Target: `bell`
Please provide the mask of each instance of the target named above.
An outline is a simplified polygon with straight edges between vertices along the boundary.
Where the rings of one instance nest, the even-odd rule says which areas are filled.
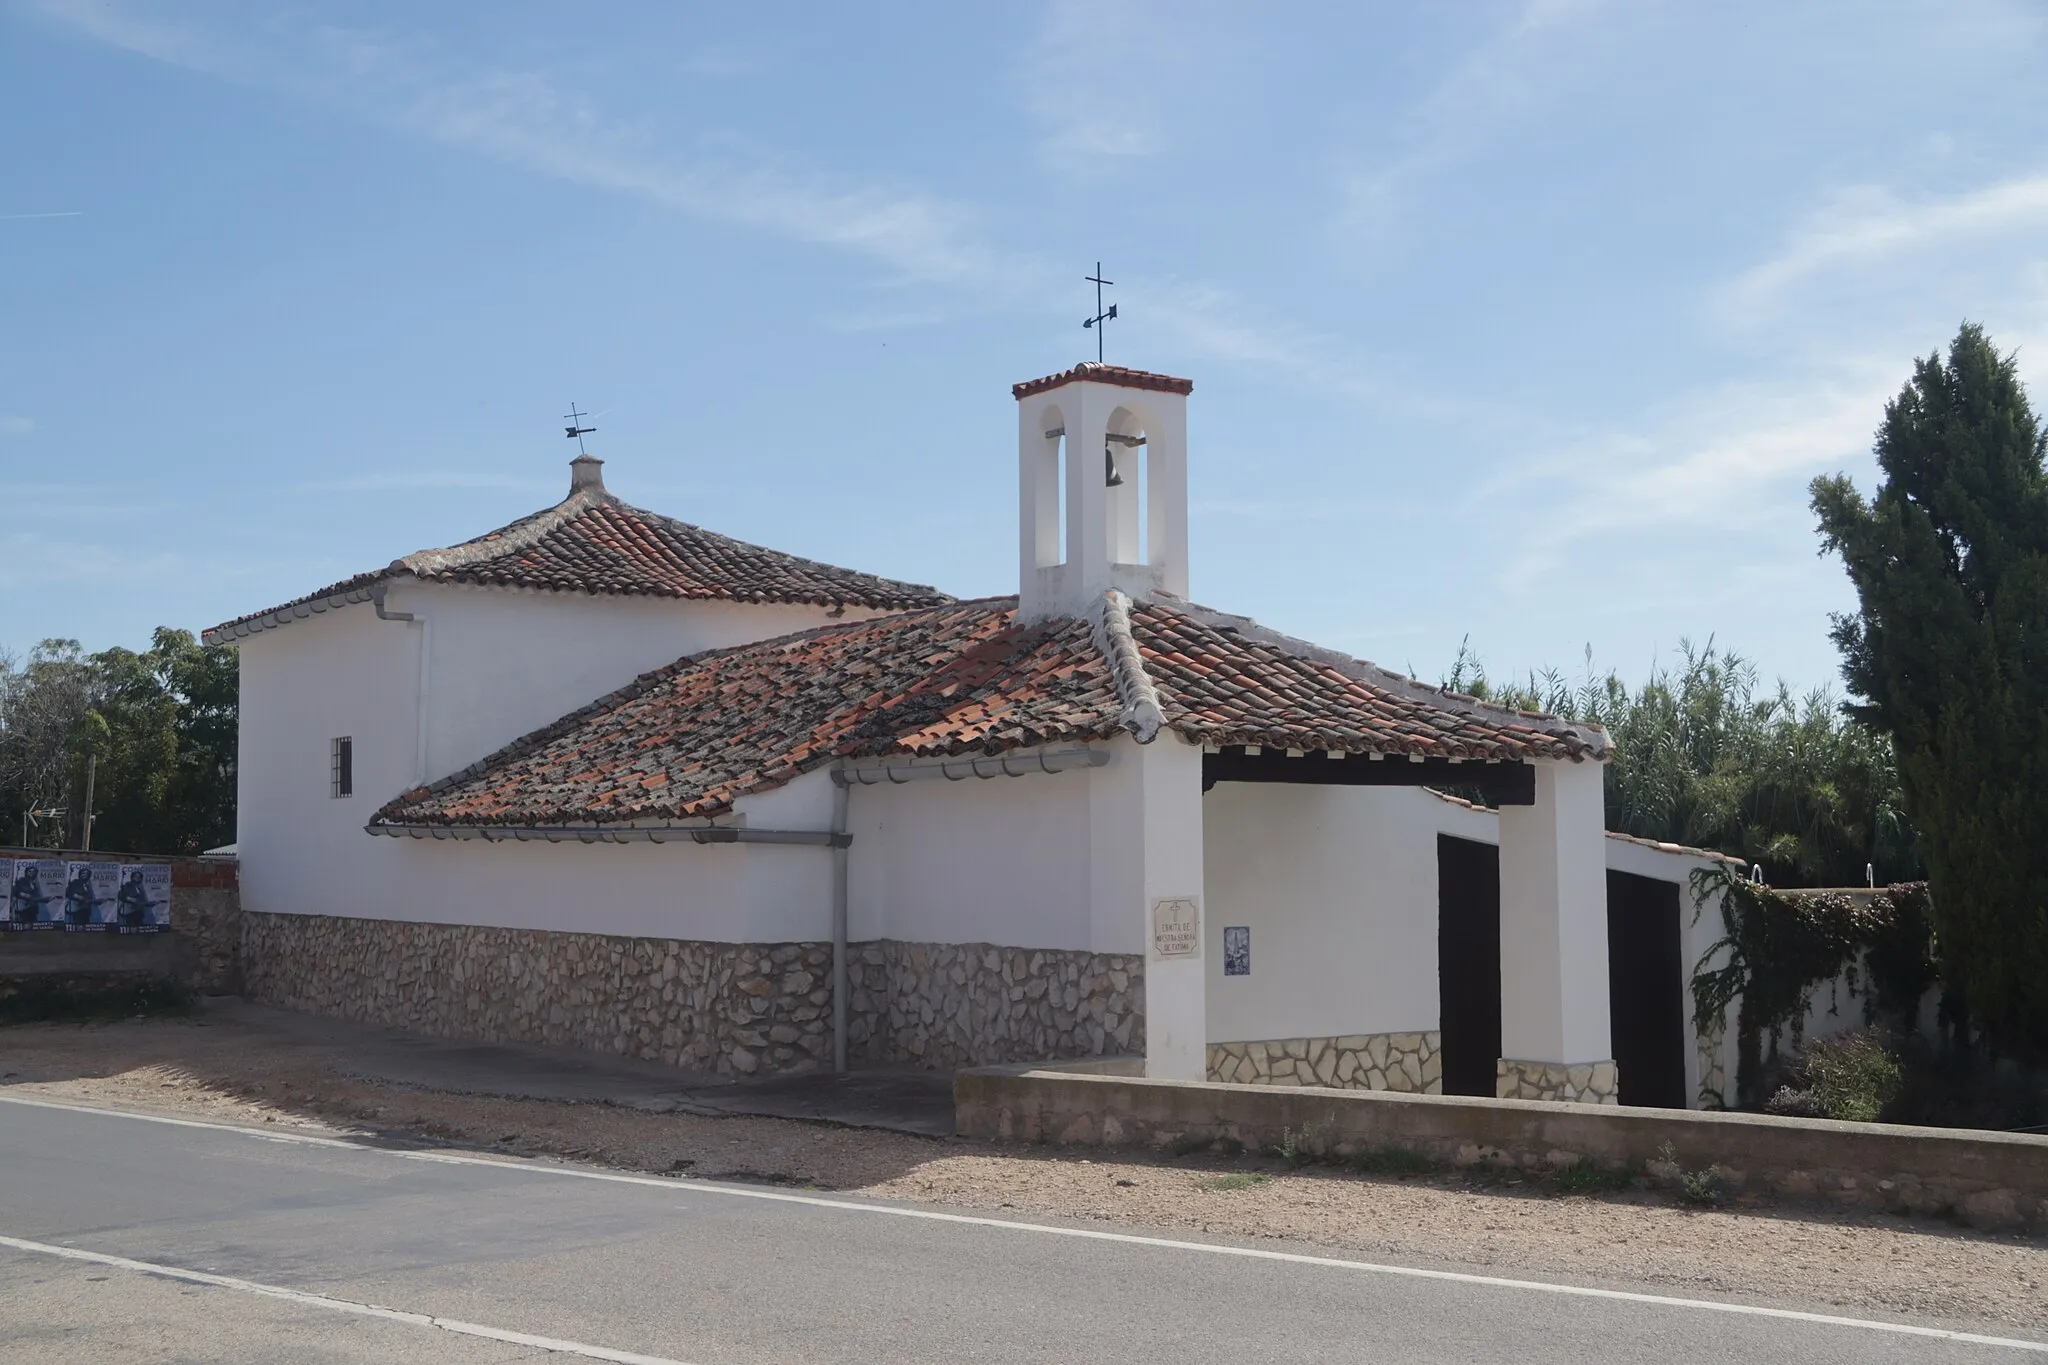
[[[1116,468],[1116,462],[1112,449],[1106,444],[1105,449],[1105,487],[1113,488],[1123,486],[1124,480]]]

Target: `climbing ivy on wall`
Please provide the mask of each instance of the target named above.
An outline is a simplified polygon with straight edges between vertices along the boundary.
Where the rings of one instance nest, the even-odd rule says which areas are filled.
[[[1737,1104],[1759,1104],[1765,1044],[1789,1026],[1796,1041],[1816,989],[1839,978],[1865,996],[1865,1023],[1885,1022],[1909,1028],[1923,996],[1938,977],[1925,883],[1902,884],[1862,898],[1834,891],[1782,891],[1749,881],[1725,868],[1696,870],[1692,880],[1696,903],[1701,909],[1718,897],[1724,935],[1704,953],[1692,977],[1695,1028],[1703,1036],[1718,1035],[1725,1026],[1729,1007],[1739,1001],[1736,1029],[1738,1045]],[[1725,961],[1711,969],[1706,965],[1725,949]]]

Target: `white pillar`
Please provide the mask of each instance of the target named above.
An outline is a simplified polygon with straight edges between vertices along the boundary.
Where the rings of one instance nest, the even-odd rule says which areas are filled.
[[[1602,764],[1564,761],[1537,764],[1535,804],[1500,808],[1502,1046],[1496,1089],[1501,1096],[1615,1103],[1617,1085],[1610,1037]]]
[[[1202,958],[1203,868],[1201,749],[1164,730],[1151,745],[1141,745],[1126,737],[1114,742],[1112,763],[1090,774],[1090,822],[1092,925],[1097,952],[1143,953],[1146,1066],[1149,1078],[1206,1080],[1206,977]],[[1167,934],[1155,935],[1155,918],[1165,918]]]

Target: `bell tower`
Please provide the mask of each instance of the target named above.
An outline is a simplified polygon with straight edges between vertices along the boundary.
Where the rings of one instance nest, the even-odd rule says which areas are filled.
[[[1188,380],[1085,361],[1065,372],[1013,386],[1019,414],[1020,531],[1020,620],[1084,615],[1103,591],[1114,586],[1137,598],[1157,589],[1185,598],[1188,590],[1187,549],[1186,401],[1194,386]]]

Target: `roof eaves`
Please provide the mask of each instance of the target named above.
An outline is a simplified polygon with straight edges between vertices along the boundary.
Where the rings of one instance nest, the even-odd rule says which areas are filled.
[[[1013,397],[1019,400],[1076,382],[1098,382],[1128,388],[1170,393],[1186,396],[1192,393],[1193,384],[1191,380],[1148,371],[1084,361],[1066,371],[1013,385]]]
[[[389,581],[385,575],[366,575],[354,580],[344,580],[351,585],[340,591],[331,591],[287,604],[247,617],[237,618],[204,630],[200,635],[204,645],[231,645],[256,634],[336,609],[374,600],[375,590]]]
[[[1661,853],[1695,858],[1738,866],[1744,866],[1744,859],[1722,852],[1647,838],[1617,831],[1603,831],[1607,839],[1645,847]],[[1481,813],[1499,815],[1498,811],[1433,787],[1422,787],[1423,791],[1445,803]]]

